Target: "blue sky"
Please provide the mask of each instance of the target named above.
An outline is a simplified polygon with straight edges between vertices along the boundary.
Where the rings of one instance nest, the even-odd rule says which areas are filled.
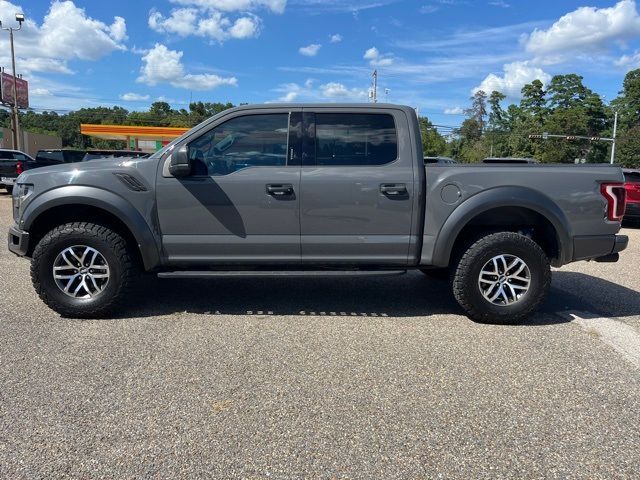
[[[436,0],[406,1],[382,0],[132,0],[88,1],[0,0],[0,18],[5,25],[13,23],[14,12],[23,11],[28,19],[23,31],[15,33],[18,68],[30,82],[32,107],[65,111],[83,106],[120,105],[130,109],[143,109],[158,98],[185,109],[190,100],[258,103],[280,101],[367,101],[373,69],[379,70],[379,100],[412,105],[441,125],[458,125],[473,89],[499,89],[515,100],[522,85],[536,78],[548,81],[553,74],[576,72],[584,76],[586,84],[609,100],[617,95],[626,71],[640,66],[640,18],[635,0],[610,1]],[[0,39],[0,64],[9,67],[6,33]]]

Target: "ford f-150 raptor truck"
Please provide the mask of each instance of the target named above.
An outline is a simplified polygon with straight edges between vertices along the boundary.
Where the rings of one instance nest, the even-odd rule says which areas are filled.
[[[418,119],[411,107],[379,104],[291,104],[247,106],[227,110],[200,124],[148,158],[110,160],[45,167],[21,174],[13,193],[14,223],[7,238],[10,251],[31,258],[31,277],[36,290],[45,303],[65,317],[102,317],[121,307],[144,272],[172,278],[254,275],[356,275],[389,274],[414,269],[436,276],[448,274],[455,298],[469,317],[480,322],[512,323],[523,319],[540,306],[550,286],[550,267],[587,259],[615,262],[629,239],[618,234],[625,207],[624,176],[619,168],[606,165],[591,166],[527,164],[424,165]]]

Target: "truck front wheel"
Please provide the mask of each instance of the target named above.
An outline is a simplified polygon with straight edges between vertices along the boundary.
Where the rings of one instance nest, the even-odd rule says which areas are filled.
[[[530,238],[520,234],[511,232],[500,232],[487,235],[474,243],[465,251],[456,266],[452,284],[454,296],[467,315],[473,320],[484,323],[507,324],[518,323],[537,310],[544,300],[549,290],[551,279],[550,264],[545,252]]]
[[[139,267],[125,239],[119,234],[104,226],[82,222],[77,222],[58,226],[43,237],[34,249],[31,267],[31,275],[34,288],[44,303],[64,317],[81,318],[96,318],[103,317],[113,312],[131,294],[139,273]]]

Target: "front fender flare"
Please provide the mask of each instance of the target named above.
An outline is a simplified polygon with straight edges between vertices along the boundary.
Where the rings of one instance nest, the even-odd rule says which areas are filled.
[[[68,205],[86,205],[102,209],[120,219],[134,236],[146,270],[156,267],[160,262],[160,250],[159,245],[150,228],[149,224],[138,210],[129,202],[123,198],[109,191],[94,187],[74,185],[68,185],[49,190],[34,198],[28,205],[22,216],[21,228],[28,232],[40,216],[51,208]]]
[[[556,231],[559,249],[558,265],[570,262],[573,254],[572,232],[570,223],[561,209],[553,200],[542,193],[527,187],[505,186],[483,191],[467,199],[454,209],[444,223],[439,233],[435,244],[432,263],[436,266],[448,267],[454,243],[461,231],[473,218],[482,213],[499,207],[520,207],[534,211],[546,218],[553,226]]]

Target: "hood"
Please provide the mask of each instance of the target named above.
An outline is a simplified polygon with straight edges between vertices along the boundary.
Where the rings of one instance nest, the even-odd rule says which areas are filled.
[[[113,172],[124,171],[143,168],[144,164],[154,163],[156,160],[145,158],[119,157],[121,158],[110,158],[87,161],[87,162],[66,163],[62,164],[29,169],[24,171],[17,179],[17,183],[39,183],[53,186],[58,185],[79,184],[89,182],[106,173]]]

